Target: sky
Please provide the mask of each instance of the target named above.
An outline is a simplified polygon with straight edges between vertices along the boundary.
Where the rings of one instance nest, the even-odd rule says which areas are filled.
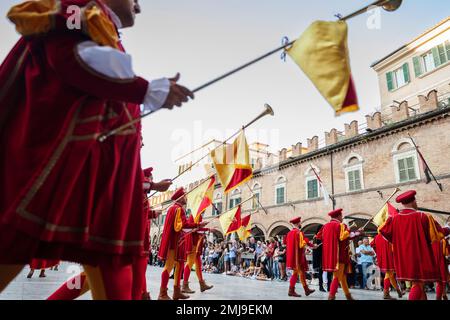
[[[380,106],[380,100],[377,75],[369,66],[373,63],[411,40],[449,15],[449,0],[404,0],[399,10],[389,13],[381,10],[379,23],[376,28],[368,27],[368,21],[373,21],[373,11],[349,20],[349,45],[352,71],[360,104],[360,111],[338,117],[299,68],[288,57],[285,63],[277,54],[197,93],[195,99],[181,108],[159,111],[143,121],[145,147],[142,151],[142,167],[153,166],[155,179],[170,178],[179,172],[173,160],[214,138],[222,140],[259,114],[267,103],[273,107],[276,116],[263,118],[246,132],[249,142],[258,141],[269,144],[274,152],[302,141],[305,147],[308,139],[318,134],[320,140],[324,139],[324,132],[334,128],[343,131],[345,123],[357,120],[363,123],[366,115],[375,112]],[[149,80],[181,74],[180,83],[192,89],[281,45],[282,37],[287,36],[294,41],[315,20],[335,20],[334,15],[338,13],[345,15],[374,1],[342,0],[190,0],[140,0],[142,9],[133,28],[123,30],[122,38],[126,49],[133,57],[134,70],[139,75]],[[13,26],[3,17],[0,21],[0,60],[4,59],[18,38]],[[5,17],[8,9],[20,1],[2,0],[0,4],[0,14]]]

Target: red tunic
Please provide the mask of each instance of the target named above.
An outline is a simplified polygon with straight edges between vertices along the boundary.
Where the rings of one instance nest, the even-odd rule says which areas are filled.
[[[395,271],[394,264],[394,260],[392,244],[387,241],[381,234],[377,234],[371,244],[374,249],[376,253],[376,257],[378,266],[383,273]]]
[[[293,228],[287,235],[285,239],[286,249],[286,267],[295,270],[300,270],[304,272],[308,271],[308,265],[305,252],[306,245],[311,245],[308,238],[305,237],[303,232],[297,228]]]
[[[176,254],[176,261],[185,261],[186,257],[186,247],[184,233],[183,229],[191,229],[196,227],[196,224],[189,223],[186,218],[186,214],[184,209],[179,203],[174,203],[169,209],[166,216],[164,224],[160,247],[158,254],[158,257],[162,260],[166,260],[169,250],[175,250]]]
[[[425,213],[415,211],[411,209],[400,210],[398,215],[388,218],[385,224],[380,228],[380,232],[387,240],[393,244],[394,265],[398,280],[413,281],[429,281],[434,282],[437,278],[437,274],[431,244],[429,219]]]
[[[125,123],[140,114],[139,105],[143,102],[149,83],[140,77],[119,81],[101,76],[83,64],[76,55],[75,46],[89,38],[80,32],[69,31],[64,27],[44,35],[21,38],[0,67],[0,154],[6,155],[0,158],[0,242],[0,264],[27,264],[33,258],[65,260],[94,265],[101,262],[110,263],[131,263],[133,256],[140,255],[143,250],[143,239],[145,220],[142,214],[142,175],[140,159],[140,124],[100,143],[96,139],[99,134]],[[61,0],[62,13],[72,3],[85,5],[89,0]]]
[[[196,231],[197,232],[192,232],[185,235],[184,239],[185,243],[185,250],[187,255],[188,255],[194,252],[198,255],[200,253],[201,255],[201,250],[198,249],[203,247],[203,241],[204,237],[203,234]],[[193,215],[191,215],[188,220],[189,224],[193,225],[198,226],[194,221]],[[198,223],[202,222],[202,216],[201,214]]]
[[[323,270],[329,272],[333,272],[338,270],[338,264],[344,264],[347,268],[350,267],[350,257],[349,246],[350,232],[347,226],[336,219],[332,219],[330,222],[325,224],[316,235],[316,238],[321,239],[323,244],[322,255],[322,262]]]

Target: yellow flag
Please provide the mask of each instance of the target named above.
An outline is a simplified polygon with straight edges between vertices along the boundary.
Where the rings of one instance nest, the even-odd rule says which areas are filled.
[[[393,207],[389,202],[385,204],[385,205],[374,217],[372,221],[378,227],[382,226],[385,223],[389,216],[393,216],[397,214],[397,211],[395,207]]]
[[[187,195],[187,208],[190,209],[191,213],[193,216],[195,222],[198,223],[200,219],[201,214],[210,206],[212,202],[215,179],[213,175],[212,177],[204,182],[193,191]]]
[[[234,208],[229,211],[224,213],[219,217],[219,221],[225,236],[229,234],[238,231],[241,226],[241,206],[239,205],[238,207]]]
[[[223,146],[211,152],[211,157],[219,179],[223,187],[225,193],[227,193],[235,188],[251,179],[252,175],[252,168],[250,161],[249,150],[244,131],[242,131],[232,144]]]
[[[352,79],[349,58],[347,39],[348,28],[345,21],[330,22],[322,21],[313,22],[299,39],[287,51],[288,54],[310,79],[324,97],[333,108],[337,115],[347,112],[355,111],[359,110],[355,87]]]

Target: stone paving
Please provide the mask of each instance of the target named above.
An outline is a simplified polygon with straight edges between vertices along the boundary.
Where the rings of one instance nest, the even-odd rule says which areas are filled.
[[[309,297],[305,297],[300,284],[297,285],[297,292],[301,294],[302,298],[291,298],[287,296],[288,282],[268,281],[263,281],[224,275],[222,274],[205,274],[204,277],[207,283],[214,285],[213,289],[200,294],[200,291],[195,272],[191,273],[191,289],[197,292],[191,295],[191,300],[285,300],[289,299],[308,300],[327,300],[327,293],[319,292],[318,290]],[[35,272],[33,278],[29,279],[26,276],[29,270],[27,266],[18,276],[0,295],[0,300],[44,300],[53,292],[65,281],[81,270],[77,264],[62,263],[58,271],[46,270],[47,278],[39,278],[39,271]],[[147,271],[147,284],[153,298],[156,298],[159,292],[160,276],[162,269],[158,267],[149,267]],[[379,291],[352,289],[352,293],[355,299],[360,300],[380,300],[382,293]],[[78,298],[81,300],[87,300],[91,299],[90,293],[88,293]],[[337,296],[338,300],[345,299],[340,289]],[[170,280],[169,287],[169,295],[172,295],[172,280]],[[429,294],[428,299],[434,299],[434,294]],[[318,289],[317,286],[312,285],[312,289]]]

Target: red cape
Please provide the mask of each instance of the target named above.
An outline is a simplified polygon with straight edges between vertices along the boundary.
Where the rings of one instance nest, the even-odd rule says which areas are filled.
[[[166,216],[164,226],[158,257],[162,260],[166,260],[169,250],[176,250],[176,261],[185,261],[186,257],[186,238],[185,233],[183,229],[195,228],[197,224],[193,224],[187,221],[185,211],[183,207],[178,203],[174,203],[169,209]],[[180,216],[182,224],[182,228],[181,230],[177,232],[174,227],[176,222],[177,209],[180,209]]]
[[[308,270],[308,264],[306,258],[305,251],[305,247],[300,248],[300,238],[303,238],[304,241],[308,242],[307,238],[305,238],[303,232],[298,229],[299,228],[295,228],[288,232],[285,240],[286,248],[286,267],[294,270],[298,269],[304,272]]]
[[[0,263],[26,264],[33,258],[66,260],[95,265],[101,262],[129,263],[134,255],[142,253],[145,221],[142,211],[142,174],[140,160],[140,124],[100,144],[96,138],[99,134],[125,123],[140,114],[139,106],[146,93],[148,82],[139,77],[129,81],[118,81],[100,76],[81,63],[75,53],[75,45],[89,39],[85,34],[68,30],[64,27],[44,35],[21,38],[0,67],[0,154],[6,155],[0,158],[0,253]],[[62,9],[71,4],[85,5],[89,0],[61,0]]]
[[[377,234],[371,244],[374,249],[376,253],[376,257],[378,266],[383,273],[385,273],[388,271],[395,271],[394,264],[394,259],[392,246],[381,234]]]
[[[340,241],[341,228],[344,228],[348,233],[348,227],[338,221],[334,219],[327,223],[323,226],[316,236],[318,239],[322,240],[323,245],[322,252],[322,267],[324,271],[331,272],[338,271],[338,263],[345,264],[347,267],[350,266],[349,247],[349,240],[347,239]]]
[[[409,209],[406,209],[399,212],[399,214],[393,217],[389,217],[386,222],[380,229],[380,233],[389,241],[393,244],[394,265],[398,280],[413,281],[429,281],[434,282],[438,277],[431,245],[429,220],[426,214]]]

